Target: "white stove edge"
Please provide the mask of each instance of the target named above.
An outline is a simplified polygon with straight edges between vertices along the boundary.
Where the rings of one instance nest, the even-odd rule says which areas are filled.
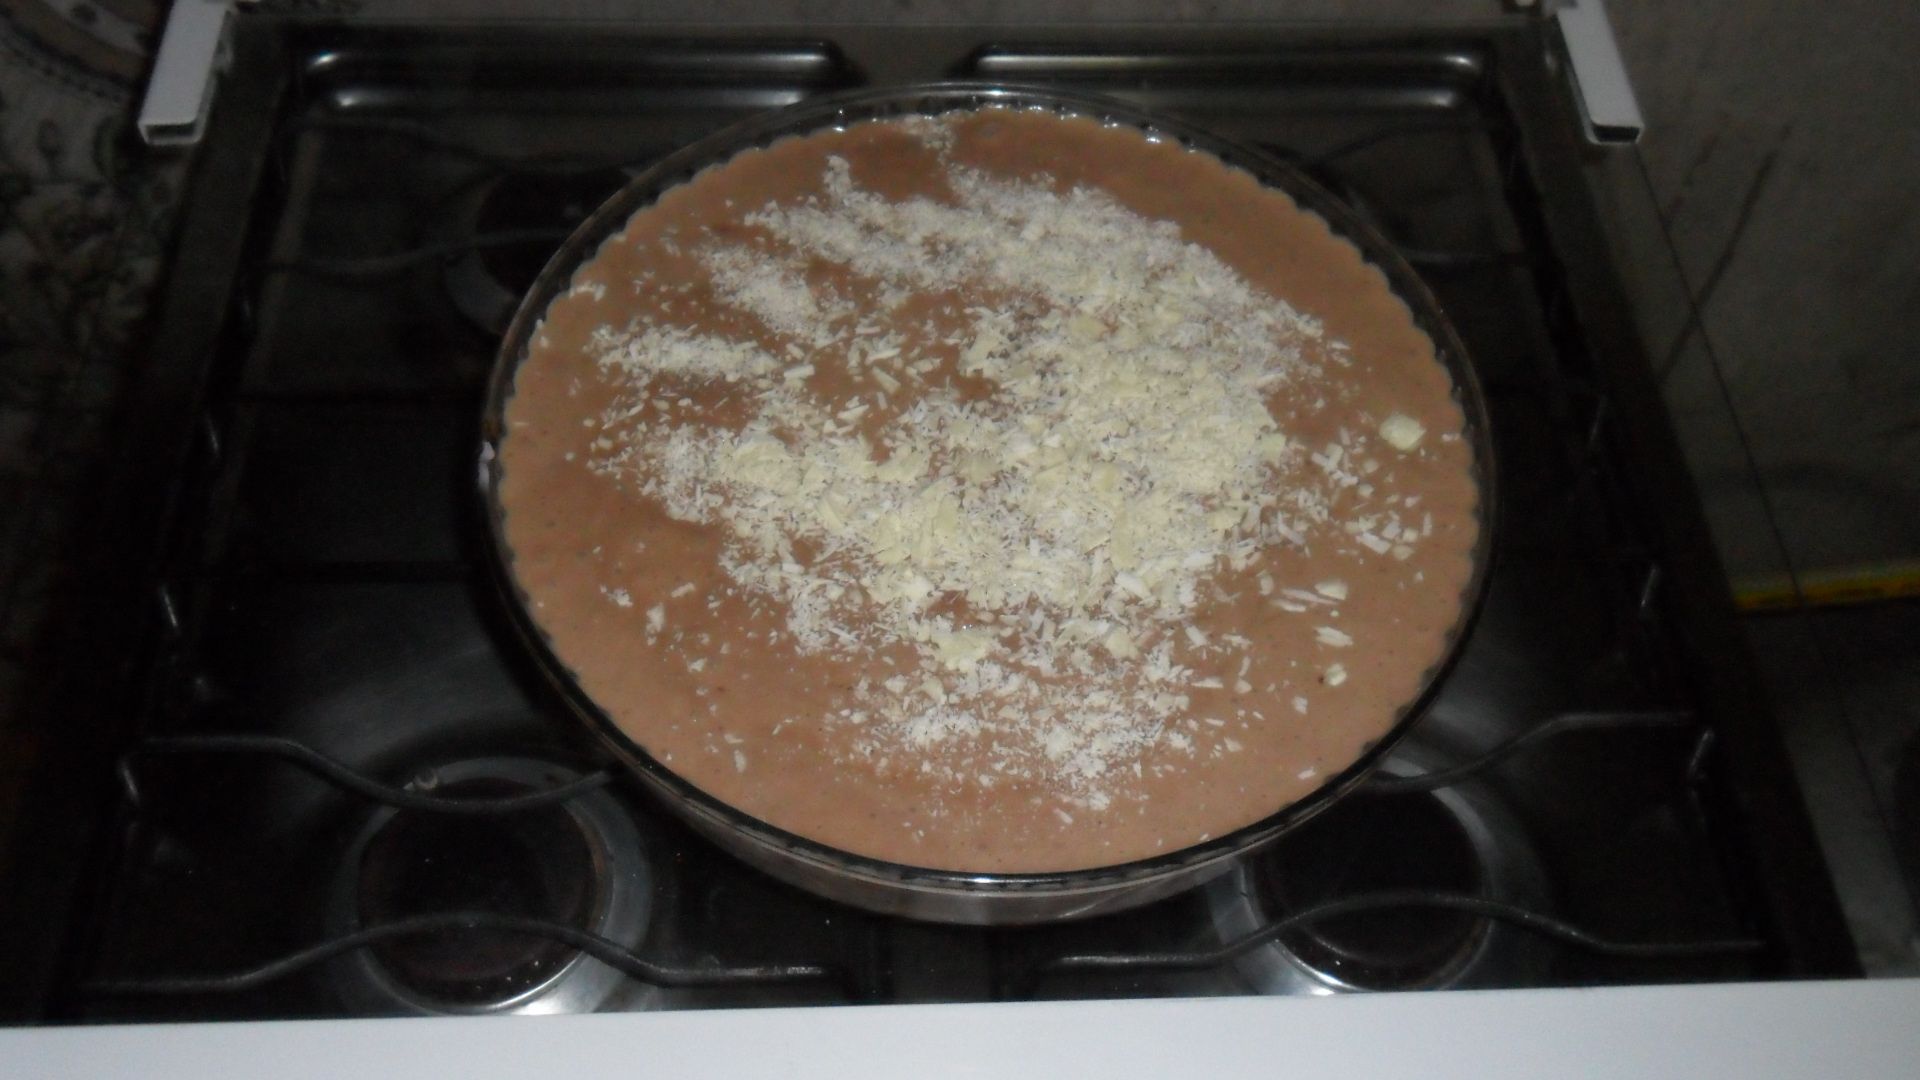
[[[1212,1078],[1305,1075],[1336,1068],[1359,1076],[1489,1080],[1510,1077],[1859,1078],[1920,1076],[1920,979],[1384,994],[1323,998],[1251,998],[770,1009],[568,1016],[225,1023],[0,1029],[0,1073],[11,1079],[132,1076],[152,1078],[460,1076],[472,1080],[525,1076],[726,1078],[987,1077]]]

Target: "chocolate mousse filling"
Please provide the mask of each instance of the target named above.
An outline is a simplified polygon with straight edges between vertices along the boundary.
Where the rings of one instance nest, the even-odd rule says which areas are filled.
[[[499,452],[503,534],[532,616],[589,697],[647,754],[720,801],[785,830],[858,855],[932,869],[988,873],[1071,871],[1162,855],[1257,822],[1314,791],[1388,731],[1447,649],[1473,572],[1480,495],[1451,377],[1385,277],[1321,219],[1215,157],[1123,127],[1042,112],[988,109],[823,130],[743,153],[666,192],[606,242],[547,309],[512,385]]]

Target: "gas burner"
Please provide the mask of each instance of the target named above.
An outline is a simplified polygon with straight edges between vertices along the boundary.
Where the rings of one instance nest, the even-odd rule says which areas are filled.
[[[339,934],[428,914],[472,911],[545,920],[584,930],[630,946],[644,938],[651,914],[652,876],[635,822],[615,797],[604,789],[586,792],[563,805],[497,815],[472,816],[384,809],[367,821],[348,850],[331,893],[330,930]],[[461,929],[392,939],[354,952],[335,966],[343,998],[363,1013],[549,1013],[590,1011],[605,1003],[626,979],[618,971],[555,942],[533,936]],[[421,772],[411,786],[440,796],[495,798],[542,790],[577,778],[576,772],[532,758],[468,759]]]
[[[1477,853],[1461,824],[1436,797],[1425,793],[1362,800],[1303,829],[1298,837],[1255,865],[1253,873],[1276,911],[1292,913],[1346,895],[1415,887],[1480,896],[1485,879]],[[1461,912],[1419,910],[1367,912],[1325,919],[1290,930],[1279,940],[1308,966],[1355,988],[1386,989],[1433,984],[1456,972],[1470,957],[1484,931],[1483,922]],[[1381,858],[1373,848],[1380,837],[1394,837],[1395,858]]]
[[[520,301],[566,235],[630,179],[620,169],[608,168],[576,172],[550,173],[508,173],[478,185],[456,202],[445,229],[445,240],[478,239],[483,242],[455,258],[445,269],[445,285],[458,311],[491,335],[503,333]],[[486,240],[517,235],[529,236],[529,240],[487,244]]]
[[[1481,897],[1542,911],[1548,901],[1545,872],[1527,834],[1487,785],[1467,783],[1433,792],[1394,794],[1357,793],[1337,803],[1211,887],[1215,922],[1226,939],[1241,937],[1272,921],[1334,899],[1391,891],[1417,890]],[[1261,993],[1289,994],[1536,984],[1544,972],[1547,949],[1538,938],[1460,912],[1410,907],[1333,916],[1287,930],[1274,942],[1244,955],[1238,963],[1242,975]],[[1411,767],[1401,776],[1429,770]]]

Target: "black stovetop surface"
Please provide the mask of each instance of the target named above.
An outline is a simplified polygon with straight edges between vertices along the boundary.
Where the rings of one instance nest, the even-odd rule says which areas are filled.
[[[141,485],[170,493],[158,567],[133,582],[163,610],[121,705],[133,800],[96,765],[97,839],[35,1009],[45,1018],[100,1020],[360,1015],[484,1007],[559,970],[593,967],[537,935],[441,926],[218,987],[154,982],[243,971],[379,924],[455,910],[569,918],[609,906],[593,875],[623,878],[633,921],[600,929],[674,987],[614,975],[512,1006],[536,1010],[1280,992],[1737,979],[1845,971],[1843,931],[1815,859],[1750,809],[1793,794],[1755,788],[1777,748],[1764,718],[1722,698],[1726,664],[1698,627],[1724,615],[1671,586],[1675,566],[1698,565],[1704,534],[1675,534],[1659,495],[1677,464],[1630,440],[1635,356],[1595,349],[1594,302],[1566,270],[1584,196],[1541,186],[1543,155],[1575,153],[1531,29],[1475,38],[1353,34],[1232,43],[1057,32],[1035,45],[962,31],[848,34],[917,77],[1005,78],[1114,92],[1282,154],[1354,203],[1408,254],[1459,329],[1487,387],[1500,489],[1497,550],[1486,607],[1436,702],[1386,771],[1410,776],[1483,761],[1471,777],[1436,789],[1356,794],[1229,878],[1137,911],[1050,928],[983,930],[910,923],[845,909],[766,879],[692,836],[620,781],[543,810],[463,818],[383,806],[263,752],[165,740],[230,736],[290,738],[382,784],[444,794],[508,795],[590,773],[604,761],[518,646],[485,566],[476,488],[480,404],[505,316],[571,223],[648,161],[731,120],[866,80],[840,41],[671,41],[618,33],[310,28],[247,18],[199,174],[190,229],[224,237],[233,265],[215,286],[175,281],[172,320],[221,313],[203,351],[161,334],[158,378],[185,379],[172,453],[152,453]],[[1608,941],[1677,946],[1634,956],[1433,905],[1434,892],[1519,906]],[[1311,904],[1414,890],[1401,904],[1320,919],[1223,961],[1200,955]],[[604,815],[639,836],[623,856],[584,855],[570,822]],[[472,762],[510,759],[512,780],[468,782]],[[427,970],[427,990],[393,992],[394,971]],[[1546,725],[1497,763],[1482,757]]]

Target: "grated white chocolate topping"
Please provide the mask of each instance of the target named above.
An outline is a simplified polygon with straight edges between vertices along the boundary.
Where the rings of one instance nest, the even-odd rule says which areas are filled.
[[[1069,833],[1123,805],[1141,815],[1155,784],[1190,763],[1272,747],[1276,722],[1298,722],[1321,695],[1351,691],[1349,667],[1371,644],[1360,590],[1384,587],[1437,533],[1418,478],[1395,463],[1428,455],[1435,405],[1419,395],[1356,409],[1337,388],[1356,360],[1348,343],[1184,234],[1181,223],[1146,215],[1102,188],[963,161],[969,117],[886,125],[910,137],[937,184],[906,193],[865,181],[857,151],[814,155],[794,197],[727,206],[729,226],[621,234],[603,252],[637,251],[630,289],[651,302],[608,305],[609,282],[584,270],[564,302],[612,316],[570,331],[586,367],[569,375],[569,397],[597,400],[565,461],[627,499],[711,538],[714,575],[650,592],[643,581],[597,581],[600,604],[645,611],[633,647],[661,652],[693,679],[715,728],[700,741],[742,778],[765,762],[712,698],[729,672],[763,654],[849,674],[819,712],[779,719],[764,737],[797,734],[854,778],[910,776],[922,796],[902,826],[924,841],[928,821],[971,820],[984,793],[1013,788]],[[1272,646],[1220,614],[1245,602],[1297,619],[1313,654],[1276,673]],[[1290,430],[1272,404],[1284,398],[1315,419]],[[1442,520],[1449,553],[1460,548],[1459,521]],[[721,608],[742,613],[737,626],[715,633]],[[668,263],[698,276],[667,281]]]

